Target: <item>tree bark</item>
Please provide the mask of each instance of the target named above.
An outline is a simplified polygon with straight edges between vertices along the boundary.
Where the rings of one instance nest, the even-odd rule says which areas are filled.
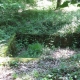
[[[56,8],[59,8],[61,4],[61,1],[63,0],[57,0],[57,4]]]

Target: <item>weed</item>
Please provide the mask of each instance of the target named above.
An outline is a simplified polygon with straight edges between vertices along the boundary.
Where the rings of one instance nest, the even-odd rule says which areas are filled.
[[[18,61],[9,61],[8,64],[10,67],[18,67],[19,66]]]
[[[10,38],[10,36],[8,35],[5,34],[7,33],[3,32],[5,31],[0,29],[0,40],[6,40]]]
[[[34,72],[33,70],[33,76],[37,78],[40,77],[40,73],[39,72],[35,70]]]
[[[13,79],[15,79],[19,76],[15,73],[12,75]]]
[[[27,49],[29,54],[34,56],[39,55],[41,54],[43,49],[43,45],[42,45],[39,43],[31,43],[33,44],[29,44],[28,49]]]
[[[27,51],[23,51],[18,57],[39,57],[42,53],[43,49],[43,45],[41,45],[41,44],[37,42],[38,43],[33,43],[28,45]]]

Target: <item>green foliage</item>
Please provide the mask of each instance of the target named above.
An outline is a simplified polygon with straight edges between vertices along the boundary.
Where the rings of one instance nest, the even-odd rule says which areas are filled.
[[[15,79],[19,76],[18,75],[17,73],[13,73],[12,75],[13,79]]]
[[[71,57],[67,59],[61,60],[60,65],[58,67],[51,69],[51,73],[47,75],[48,80],[49,79],[56,80],[62,80],[64,79],[67,80],[65,79],[70,80],[79,80],[80,78],[80,74],[79,76],[80,72],[80,66],[77,66],[80,64],[79,59],[80,61],[80,54],[78,53],[76,54]],[[49,75],[49,76],[48,77],[48,75]]]
[[[23,41],[19,39],[19,40],[16,41],[16,46],[17,52],[19,52],[23,49],[24,45],[22,42]]]
[[[33,44],[29,44],[27,50],[28,51],[24,51],[20,54],[19,55],[18,57],[26,57],[24,58],[29,57],[35,57],[33,58],[38,57],[42,54],[43,49],[43,45],[42,45],[39,43],[31,43]]]
[[[68,3],[70,3],[70,1],[65,1],[61,6],[60,4],[60,8],[68,7]]]
[[[35,4],[37,0],[25,0],[27,4],[34,5]]]
[[[80,4],[76,5],[79,7],[80,7]]]
[[[6,34],[3,30],[0,29],[0,40],[6,40],[10,38],[10,36]]]
[[[37,0],[7,0],[3,1],[5,0],[0,0],[0,3],[17,3],[15,2],[22,3],[26,3],[24,4],[29,3],[27,4],[32,3],[33,3]]]
[[[37,78],[41,75],[40,74],[38,71],[34,70],[33,72],[33,76]]]
[[[71,4],[76,4],[77,2],[77,0],[71,0]]]
[[[40,43],[31,43],[33,44],[29,44],[28,49],[28,50],[32,50],[32,51],[37,53],[42,51],[43,47]]]
[[[72,15],[71,17],[72,13],[69,14],[65,13],[65,14],[61,12],[56,13],[56,12],[49,10],[44,11],[46,10],[39,11],[41,10],[38,11],[34,10],[27,10],[29,11],[22,12],[22,13],[24,20],[27,16],[27,21],[28,19],[29,23],[25,23],[25,20],[24,22],[24,26],[20,28],[20,32],[24,33],[28,32],[29,34],[33,33],[34,34],[54,34],[54,33],[58,31],[56,30],[58,30],[64,26],[70,24],[72,19]]]
[[[70,80],[75,80],[73,79],[79,80],[80,78],[78,77],[80,77],[79,73],[80,74],[79,70],[80,72],[80,70],[79,68],[77,72],[76,68],[74,71],[74,69],[72,70],[71,68],[71,70],[67,68],[68,69],[64,68],[62,68],[60,69],[55,70],[54,68],[52,75],[51,73],[52,77],[51,79],[57,80],[61,80],[65,79]]]
[[[31,10],[21,11],[23,12],[18,13],[18,10],[22,9],[23,10],[25,9],[25,4],[26,2],[32,5],[33,5],[34,1],[37,1],[35,0],[0,0],[0,32],[0,40],[6,40],[10,38],[9,34],[10,35],[12,35],[14,33],[19,33],[19,32],[23,34],[27,33],[30,34],[55,34],[60,36],[65,37],[64,35],[75,33],[80,33],[80,10],[79,10],[75,12],[64,12],[64,13],[60,11],[53,11],[52,9],[46,10]],[[44,47],[43,44],[37,42],[35,39],[36,43],[29,44],[28,41],[28,39],[22,40],[24,39],[18,39],[18,43],[16,43],[16,47],[20,53],[18,56],[19,57],[27,58],[28,57],[32,58],[39,57],[43,52]],[[74,80],[74,78],[78,80],[80,80],[80,69],[78,68],[69,68],[64,62],[59,68],[52,70],[52,72],[53,73],[49,74],[42,79],[40,80],[56,80],[63,79],[65,76],[65,79],[72,80]],[[14,67],[19,67],[18,62],[14,61],[10,61],[12,62],[9,62],[9,66]],[[78,41],[74,38],[73,44],[73,48],[74,48],[77,46],[75,45],[80,43],[79,39]],[[64,2],[61,6],[61,7],[65,7],[68,6],[68,2]],[[78,60],[80,59],[79,56],[73,56],[72,60]],[[39,77],[40,75],[39,73],[35,71],[34,73],[34,77]],[[49,51],[47,47],[44,52],[48,53]],[[15,78],[17,77],[15,73],[13,76],[13,78]],[[77,24],[76,26],[72,25],[72,23]],[[52,49],[55,49],[55,46],[52,46]],[[71,2],[72,4],[76,2],[75,1],[73,2]],[[76,5],[79,6],[80,6],[80,4]],[[23,49],[26,47],[26,50]],[[23,51],[23,52],[20,51],[24,50]],[[59,43],[59,38],[58,41]],[[4,24],[4,28],[3,26]],[[7,35],[8,33],[9,35]],[[52,41],[53,43],[53,40]]]
[[[0,25],[2,25],[6,24],[7,25],[12,22],[13,23],[14,23],[13,19],[14,21],[13,17],[14,18],[16,13],[18,13],[19,10],[23,11],[25,9],[26,5],[27,4],[31,4],[31,6],[34,2],[34,0],[0,0]],[[16,17],[17,16],[19,15],[16,15]]]
[[[16,34],[13,34],[8,41],[7,47],[8,46],[6,54],[6,56],[14,56],[16,54],[16,50],[15,43]]]
[[[30,55],[34,57],[35,56],[40,56],[42,52],[43,48],[43,44],[42,46],[41,44],[37,42],[38,43],[33,43],[28,45],[28,49],[27,50],[29,54]]]
[[[9,61],[8,64],[10,67],[18,67],[19,65],[18,61]]]
[[[62,32],[69,33],[71,33],[73,28],[72,26],[74,25],[71,25],[73,17],[76,16],[77,18],[76,23],[75,21],[75,25],[79,19],[80,13],[79,15],[79,10],[75,12],[63,13],[61,11],[57,12],[55,12],[50,9],[51,10],[30,10],[24,11],[18,14],[14,14],[13,16],[15,17],[10,17],[9,13],[7,17],[6,13],[3,19],[2,18],[0,22],[2,23],[0,23],[1,25],[5,25],[7,24],[6,28],[9,24],[9,27],[5,29],[7,31],[8,30],[8,33],[10,31],[10,33],[15,31],[14,30],[18,33],[18,32],[22,33],[26,33],[26,32],[30,34],[32,33],[33,34],[54,34],[58,32],[58,30],[63,29]],[[70,26],[69,28],[64,26]],[[10,29],[13,31],[11,31],[8,29]],[[13,28],[11,29],[10,27],[11,27]],[[61,32],[59,33],[61,34]],[[65,33],[62,33],[63,34]]]
[[[63,4],[60,5],[60,8],[68,7],[68,2],[71,6],[71,4],[77,4],[78,0],[66,0],[68,1],[64,1]],[[80,7],[79,4],[76,6]]]
[[[60,63],[61,67],[60,66],[57,68],[53,68],[55,69],[51,70],[51,73],[47,75],[46,76],[46,77],[41,80],[65,80],[63,79],[68,80],[79,80],[80,78],[80,74],[79,76],[80,72],[80,68],[78,68],[74,66],[74,68],[72,67],[66,66],[66,62],[65,64],[61,64]],[[71,62],[71,64],[72,64],[72,63]],[[74,65],[74,64],[73,63],[73,65]]]
[[[8,37],[3,35],[9,34],[10,35],[14,33],[19,33],[19,32],[23,34],[27,33],[30,34],[47,34],[51,35],[54,34],[59,35],[64,37],[65,35],[77,32],[80,33],[80,31],[79,27],[75,27],[79,25],[80,14],[80,10],[79,10],[75,12],[67,12],[69,13],[65,12],[64,13],[61,11],[53,11],[53,9],[49,8],[51,9],[45,10],[39,10],[35,9],[31,10],[26,10],[19,13],[18,12],[19,9],[24,9],[25,7],[25,5],[24,5],[26,2],[27,1],[27,3],[32,3],[37,0],[32,1],[34,0],[25,0],[26,1],[22,0],[1,0],[0,7],[1,12],[0,13],[0,26],[1,24],[0,29],[1,27],[4,31],[4,32],[0,31],[0,34],[4,36],[2,36],[3,38],[7,38]],[[17,46],[18,51],[21,51],[24,47],[29,45],[28,41],[26,40],[28,39],[22,40],[24,39],[20,39],[19,41],[20,42],[15,44],[17,44],[16,48]],[[33,52],[37,53],[40,50],[33,50]],[[74,48],[77,41],[74,41],[73,44]],[[75,25],[72,25],[73,21],[76,24],[78,25],[73,26]],[[30,51],[31,54],[31,50],[30,49],[27,53]],[[2,33],[6,32],[6,34],[4,34]],[[23,3],[24,1],[25,3]],[[75,21],[74,19],[75,17]],[[1,37],[0,38],[2,39]]]
[[[21,20],[18,25],[18,26],[12,28],[12,29],[16,29],[17,34],[19,32],[22,34],[31,34],[38,35],[42,34],[49,35],[56,35],[54,36],[60,35],[58,36],[63,37],[62,40],[64,37],[66,42],[66,37],[64,36],[69,35],[68,37],[72,37],[71,35],[74,33],[78,33],[76,32],[80,33],[79,25],[78,27],[76,26],[80,24],[79,23],[80,16],[79,12],[80,14],[80,10],[79,10],[75,12],[71,11],[73,12],[64,12],[64,13],[60,11],[56,12],[55,12],[50,9],[51,10],[27,10],[22,12],[19,16],[23,18],[22,19],[20,18]],[[17,44],[17,48],[19,52],[26,46],[27,49],[29,47],[27,47],[29,44],[29,42],[27,38],[23,38],[26,37],[28,37],[28,35],[25,36],[25,35],[20,39],[19,37],[19,44]],[[79,41],[73,39],[72,44],[73,47],[75,48]],[[30,50],[30,54],[31,53],[34,52],[36,51],[31,51],[30,49],[29,51],[24,52],[23,53],[24,55],[28,55],[29,53]],[[30,35],[29,37],[29,41],[30,39],[34,40],[33,42],[37,41],[37,38],[35,41],[33,36],[33,38],[30,38]],[[60,41],[59,38],[57,43],[59,43],[57,46],[61,45],[60,44]],[[46,43],[44,42],[48,39],[46,37],[46,40],[42,42],[44,43]],[[73,21],[74,17],[76,19]],[[74,22],[75,25],[73,25],[73,22]],[[8,30],[7,28],[8,32],[11,28]],[[53,41],[54,41],[53,37],[52,40]],[[51,45],[53,45],[52,43]]]

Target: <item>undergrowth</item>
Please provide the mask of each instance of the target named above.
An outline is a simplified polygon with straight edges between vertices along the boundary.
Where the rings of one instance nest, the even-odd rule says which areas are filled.
[[[43,45],[39,43],[31,43],[33,44],[29,44],[27,48],[27,50],[25,50],[17,56],[20,57],[26,58],[27,57],[28,58],[33,57],[34,58],[39,57],[42,53],[43,49]]]
[[[1,29],[2,29],[4,25],[5,28],[3,29],[6,30],[7,33],[11,34],[13,32],[21,33],[25,33],[27,32],[29,34],[58,34],[63,36],[64,35],[77,32],[79,33],[80,31],[79,27],[80,25],[79,21],[80,17],[79,13],[80,11],[80,10],[79,10],[75,12],[74,11],[72,12],[67,12],[69,13],[64,12],[64,13],[61,11],[56,12],[51,9],[47,10],[32,10],[22,11],[24,12],[14,14],[12,18],[8,19],[10,20],[5,22],[8,22],[6,24],[4,21],[0,20],[2,21],[0,25],[1,25]],[[11,31],[8,30],[10,29]],[[7,18],[6,16],[5,18]]]
[[[70,34],[76,33],[80,34],[80,10],[69,12],[63,12],[59,10],[54,10],[51,8],[47,9],[49,10],[42,9],[44,10],[31,9],[33,10],[24,10],[24,3],[20,4],[19,3],[15,3],[15,1],[11,2],[8,0],[9,1],[8,3],[1,0],[0,3],[0,41],[9,39],[11,35],[15,33],[28,34],[47,34],[51,35],[54,34],[65,37],[65,35]],[[63,61],[61,65],[57,68],[56,69],[52,69],[50,74],[47,75],[43,78],[39,80],[80,80],[80,54],[76,54],[76,55],[66,60],[61,60]],[[20,51],[25,49],[22,49],[26,47],[24,46],[27,45],[26,48],[27,51],[22,51],[24,52],[20,53],[18,57],[30,57],[35,58],[33,57],[38,57],[42,54],[44,46],[42,44],[38,43],[33,43],[31,44],[27,43],[27,38],[25,41],[21,39],[19,39],[20,41],[16,43],[16,47],[18,50],[19,53]],[[18,66],[18,63],[16,62],[11,62],[10,61],[9,66]],[[75,42],[73,42],[74,47],[75,49],[76,40]],[[36,71],[35,73],[36,77],[37,77],[41,75],[36,75],[37,73]],[[31,3],[31,0],[28,0],[27,3]],[[16,74],[14,74],[13,77],[16,78]],[[17,10],[22,9],[22,11],[20,12]],[[22,43],[24,42],[25,44]],[[34,0],[33,1],[34,3]],[[66,64],[67,63],[69,64]]]
[[[40,75],[36,77],[38,79],[39,77],[40,79],[41,80],[80,80],[80,61],[79,57],[80,59],[80,54],[78,54],[80,53],[76,54],[69,58],[68,59],[64,59],[60,61],[60,65],[55,68],[51,69],[48,70],[51,72],[46,75],[44,75],[40,78],[40,77],[42,74],[37,73]],[[78,58],[77,59],[77,57],[78,57]]]

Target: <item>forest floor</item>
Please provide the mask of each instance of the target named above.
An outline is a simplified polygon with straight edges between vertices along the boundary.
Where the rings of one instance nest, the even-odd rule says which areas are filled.
[[[51,79],[43,79],[46,75],[50,74],[52,69],[59,68],[61,63],[63,62],[67,63],[67,66],[70,66],[70,61],[66,61],[66,62],[64,61],[70,58],[70,57],[80,52],[78,51],[80,50],[71,50],[67,48],[65,49],[59,49],[61,48],[57,49],[54,51],[50,51],[45,54],[44,54],[38,59],[32,60],[34,61],[22,62],[16,62],[18,63],[14,62],[9,64],[9,62],[7,63],[5,59],[1,58],[2,61],[3,59],[2,63],[0,60],[0,64],[3,63],[5,64],[1,65],[0,66],[0,80],[53,80]]]
[[[60,73],[55,73],[56,75],[53,76],[58,76],[58,75],[64,78],[60,80],[80,80],[80,49],[75,49],[73,50],[68,48],[60,49],[62,48],[58,48],[54,50],[45,51],[47,52],[43,54],[38,58],[27,62],[18,61],[12,60],[14,61],[9,61],[9,57],[5,58],[0,58],[0,80],[54,80],[53,78],[51,79],[52,75],[50,74],[54,71],[53,70],[57,69],[62,72]],[[51,34],[56,32],[57,33],[63,35],[70,33],[80,32],[79,25],[80,27],[80,12],[77,10],[80,9],[80,8],[75,6],[71,5],[68,7],[61,9],[63,12],[67,12],[69,14],[62,13],[61,11],[55,10],[55,14],[52,9],[48,10],[40,10],[46,8],[47,9],[46,7],[48,7],[47,4],[51,4],[49,6],[54,5],[48,0],[42,0],[44,1],[48,1],[46,2],[47,3],[43,2],[37,3],[38,8],[34,8],[38,10],[39,11],[34,10],[30,7],[31,11],[26,12],[27,10],[25,12],[19,11],[23,13],[21,14],[15,15],[14,18],[11,18],[11,23],[16,24],[16,28],[15,25],[12,26],[12,24],[7,27],[7,26],[3,24],[5,21],[8,22],[8,18],[10,20],[10,16],[8,13],[9,17],[6,15],[6,16],[2,14],[3,20],[2,27],[0,31],[3,39],[4,36],[8,37],[5,32],[8,34],[10,34],[14,33],[19,30],[19,32],[23,33],[28,32],[30,35],[30,31],[33,34],[45,33],[49,33]],[[72,75],[75,78],[77,78],[79,75],[79,79],[72,79],[73,78]],[[70,76],[69,77],[69,79],[66,79],[66,75]],[[5,45],[1,45],[0,48],[3,48],[1,47]],[[72,71],[73,73],[74,74],[70,75]],[[4,30],[3,34],[1,31],[3,31]],[[59,80],[60,79],[55,79],[55,80]],[[58,69],[62,69],[62,71],[60,70]],[[46,78],[49,77],[50,79]],[[44,5],[41,4],[45,4],[44,3],[46,4]],[[27,6],[25,7],[29,7],[29,6]],[[63,74],[60,74],[62,73],[63,71]],[[44,6],[44,8],[42,7],[43,6]],[[47,25],[47,29],[46,27]],[[0,52],[2,52],[1,50]],[[49,28],[51,29],[48,29]],[[4,34],[5,33],[5,36]]]

